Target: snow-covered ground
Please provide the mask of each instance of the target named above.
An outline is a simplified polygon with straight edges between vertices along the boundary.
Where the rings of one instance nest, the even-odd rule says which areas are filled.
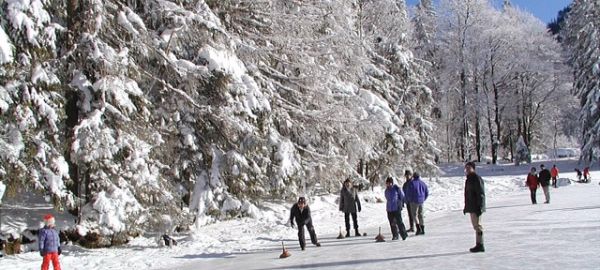
[[[329,195],[310,198],[309,204],[312,210],[315,228],[323,247],[318,248],[309,244],[306,251],[300,251],[295,230],[287,226],[290,202],[271,202],[260,205],[262,216],[257,219],[240,219],[204,226],[191,235],[176,235],[180,245],[171,248],[159,247],[155,237],[149,236],[135,239],[125,247],[91,250],[73,246],[66,246],[60,260],[64,269],[290,269],[383,269],[407,267],[414,269],[597,269],[600,264],[600,187],[597,180],[590,184],[567,184],[551,190],[552,204],[530,205],[528,190],[524,186],[524,180],[530,165],[515,166],[509,165],[490,166],[485,164],[478,170],[485,180],[488,200],[488,211],[483,215],[486,249],[484,254],[469,254],[468,250],[474,243],[474,235],[467,216],[462,215],[464,177],[462,173],[462,164],[443,165],[444,176],[434,179],[424,178],[430,189],[430,197],[426,204],[425,222],[427,235],[416,237],[412,235],[405,241],[392,241],[385,213],[385,204],[376,202],[383,197],[381,188],[360,193],[363,209],[359,216],[360,230],[368,233],[367,237],[353,237],[340,240],[336,238],[343,223],[343,214],[337,211],[337,196]],[[0,259],[1,269],[38,269],[42,261],[36,251]],[[578,166],[574,160],[563,160],[556,163],[562,171],[561,178],[576,179],[572,169]],[[279,259],[282,240],[293,255],[286,259]],[[388,241],[384,243],[374,243],[379,226]],[[33,214],[27,217],[29,223],[36,222]],[[541,189],[537,201],[544,201]],[[592,168],[592,178],[599,173]],[[403,211],[405,224],[408,219]],[[552,162],[545,162],[551,168]]]

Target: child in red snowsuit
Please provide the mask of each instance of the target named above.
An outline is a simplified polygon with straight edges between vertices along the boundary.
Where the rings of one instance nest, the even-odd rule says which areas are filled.
[[[54,270],[60,270],[59,256],[61,252],[59,237],[58,233],[55,229],[55,221],[54,217],[50,214],[44,216],[44,221],[45,225],[44,228],[40,229],[38,236],[38,242],[40,255],[43,257],[43,262],[41,268],[43,270],[48,270],[50,262],[52,262]]]

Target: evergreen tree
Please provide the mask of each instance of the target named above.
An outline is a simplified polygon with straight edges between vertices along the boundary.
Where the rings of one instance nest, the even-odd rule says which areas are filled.
[[[600,98],[600,31],[600,2],[592,0],[575,0],[570,7],[571,11],[567,15],[564,41],[570,53],[570,62],[574,70],[574,89],[575,93],[580,100],[581,110],[580,118],[582,126],[582,154],[581,158],[586,162],[591,162],[600,156],[600,114],[600,109],[598,105]]]

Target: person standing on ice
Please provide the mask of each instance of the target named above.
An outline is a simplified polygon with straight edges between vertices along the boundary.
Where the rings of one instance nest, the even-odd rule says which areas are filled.
[[[410,226],[407,232],[414,232],[414,227],[415,221],[413,217],[413,215],[411,211],[410,204],[411,203],[406,200],[405,199],[406,207],[409,219],[409,226]],[[409,170],[405,170],[404,175],[406,181],[404,183],[402,187],[404,194],[408,193],[407,192],[408,185],[412,179],[412,172]]]
[[[429,195],[427,185],[422,181],[421,181],[419,173],[414,172],[412,178],[407,187],[406,194],[406,198],[410,204],[411,212],[413,219],[416,224],[416,231],[415,235],[421,235],[425,234],[424,229],[423,205]]]
[[[582,172],[577,168],[575,168],[574,171],[576,172],[577,178],[577,182],[581,182],[582,174]]]
[[[315,246],[319,247],[321,246],[317,239],[317,237],[313,226],[312,221],[310,210],[306,202],[305,197],[299,197],[298,201],[292,206],[289,221],[292,228],[294,227],[294,219],[296,220],[298,227],[298,236],[300,245],[302,250],[305,250],[306,245],[304,231],[304,226],[306,226],[310,236],[311,241]]]
[[[354,224],[355,236],[361,236],[358,230],[357,216],[357,212],[361,212],[361,206],[359,198],[356,189],[352,185],[351,181],[348,177],[344,182],[340,193],[339,210],[344,212],[345,223],[346,233],[346,237],[350,237],[350,216],[352,216],[353,224]]]
[[[469,213],[471,222],[476,234],[476,245],[470,249],[470,252],[485,252],[483,237],[483,228],[481,224],[481,217],[485,210],[485,195],[483,179],[475,172],[475,163],[471,162],[467,162],[465,165],[465,171],[466,177],[464,194],[465,200],[465,205],[463,211],[464,214]]]
[[[557,180],[559,172],[559,170],[556,166],[555,163],[551,169],[552,186],[555,188],[557,188]]]
[[[401,213],[405,199],[404,193],[398,185],[393,184],[393,178],[389,176],[386,180],[386,187],[385,191],[387,216],[389,221],[392,233],[392,240],[399,240],[399,234],[403,241],[407,238],[408,234],[403,223]]]
[[[551,174],[549,170],[545,168],[544,164],[540,164],[540,172],[538,176],[538,180],[543,190],[545,197],[545,204],[549,204],[550,202],[550,193],[549,189],[551,177]]]
[[[532,167],[530,172],[527,177],[526,184],[529,187],[530,191],[532,204],[537,204],[536,198],[536,194],[537,188],[539,185],[538,178],[536,172],[536,168]]]
[[[589,170],[589,166],[586,166],[583,171],[583,174],[584,182],[587,183],[590,181],[591,181],[590,173]]]
[[[44,270],[48,270],[50,262],[52,262],[53,268],[55,270],[60,270],[59,255],[61,254],[61,250],[58,232],[55,229],[55,218],[51,214],[47,214],[43,219],[45,226],[39,231],[38,238],[38,246],[40,254],[43,258],[41,269]]]

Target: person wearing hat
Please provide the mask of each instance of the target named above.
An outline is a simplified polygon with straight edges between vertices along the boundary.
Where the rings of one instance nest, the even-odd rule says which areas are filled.
[[[399,240],[399,234],[403,241],[407,238],[408,234],[403,223],[401,213],[404,203],[404,194],[400,187],[394,184],[392,176],[386,179],[386,188],[384,192],[386,199],[386,208],[388,220],[391,228],[392,234],[392,240]]]
[[[59,235],[55,228],[55,218],[50,214],[48,214],[43,217],[43,219],[45,226],[39,231],[38,236],[38,245],[40,254],[43,258],[43,261],[41,269],[45,270],[49,269],[50,262],[52,262],[53,268],[55,270],[60,270],[59,255],[61,254],[61,250],[59,238]]]
[[[485,252],[483,241],[483,228],[481,224],[481,216],[485,210],[485,195],[483,179],[475,172],[475,163],[471,162],[467,162],[465,165],[465,171],[466,177],[464,194],[465,204],[463,211],[464,214],[469,213],[471,222],[476,234],[476,245],[470,249],[470,252]]]
[[[298,226],[298,236],[301,249],[304,250],[306,245],[304,231],[304,226],[306,226],[310,236],[311,243],[318,247],[321,246],[317,239],[317,237],[313,226],[312,221],[310,210],[306,202],[305,197],[299,197],[298,201],[292,206],[289,221],[293,229],[294,225],[294,218]]]
[[[351,179],[347,178],[344,182],[340,193],[339,210],[344,212],[345,223],[346,233],[346,237],[350,237],[350,215],[352,216],[355,232],[355,236],[361,236],[358,229],[357,216],[357,212],[361,212],[361,206],[359,198],[356,189],[352,187]]]
[[[409,219],[409,228],[406,232],[414,232],[414,226],[415,222],[411,209],[409,200],[405,200],[406,207]],[[410,182],[412,179],[412,172],[409,170],[405,170],[404,176],[406,181],[404,183],[402,187],[402,189],[405,195],[407,192],[408,186]]]

